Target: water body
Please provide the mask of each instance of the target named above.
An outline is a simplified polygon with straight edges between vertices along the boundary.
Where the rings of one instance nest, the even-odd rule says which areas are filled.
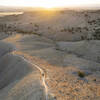
[[[16,15],[23,14],[23,12],[0,12],[0,17],[2,17],[10,15]]]

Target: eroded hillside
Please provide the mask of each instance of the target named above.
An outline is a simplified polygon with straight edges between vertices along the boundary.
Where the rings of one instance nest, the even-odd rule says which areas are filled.
[[[99,100],[100,98],[100,50],[99,27],[99,23],[100,25],[99,19],[100,11],[85,11],[81,12],[71,11],[61,11],[59,12],[46,13],[40,12],[28,12],[21,15],[13,16],[6,16],[0,19],[0,40],[1,38],[0,45],[0,66],[1,64],[0,71],[0,99],[5,100],[46,100]],[[35,67],[34,64],[38,65],[40,67],[38,68]],[[37,70],[40,68],[41,71]]]

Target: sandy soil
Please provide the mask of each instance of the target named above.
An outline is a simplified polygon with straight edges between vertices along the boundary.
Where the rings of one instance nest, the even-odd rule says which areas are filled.
[[[42,85],[41,75],[40,71],[35,67],[30,64],[29,62],[25,61],[22,57],[18,56],[15,55],[10,52],[13,52],[15,49],[16,48],[12,45],[11,44],[0,41],[0,100],[45,100],[45,90],[43,84]]]
[[[52,40],[42,37],[34,35],[15,35],[17,36],[13,36],[4,40],[5,41],[14,45],[16,45],[17,49],[18,50],[14,51],[14,54],[22,56],[33,63],[35,63],[40,66],[41,70],[42,68],[46,74],[46,83],[48,87],[48,94],[49,94],[48,98],[52,99],[61,100],[73,100],[71,99],[80,100],[99,100],[100,98],[99,99],[100,92],[99,94],[100,86],[100,71],[99,73],[100,68],[100,64],[94,60],[88,59],[87,58],[80,56],[79,57],[77,53],[74,53],[74,49],[74,46],[71,46],[72,42],[62,43],[64,42],[58,43],[60,42],[54,44],[54,43]],[[87,42],[90,46],[92,42],[96,43],[95,44],[99,41],[91,41],[90,42],[86,41],[82,41],[80,42],[75,42],[75,46],[76,44],[75,48],[79,48],[77,46],[81,47],[84,43],[86,44]],[[79,77],[78,74],[79,71],[85,74],[84,78]],[[84,57],[85,56],[85,53],[80,50],[84,50],[82,49],[77,49],[82,53],[84,53]],[[69,51],[67,51],[65,47],[69,47],[68,48]],[[95,48],[99,49],[99,46]],[[73,51],[70,52],[70,50],[73,50]]]
[[[0,45],[0,100],[45,100],[47,96],[49,98],[46,100],[100,100],[100,40],[96,39],[90,40],[95,32],[94,30],[99,27],[99,20],[100,15],[99,11],[91,12],[92,11],[81,12],[67,11],[69,12],[64,11],[64,12],[35,12],[24,13],[23,15],[10,16],[6,16],[0,19],[0,40],[1,38]],[[34,64],[38,65],[43,72],[42,73],[36,68]],[[81,31],[80,28],[78,28],[81,27]]]
[[[65,41],[78,41],[82,39],[82,37],[87,38],[91,38],[91,36],[99,26],[100,18],[100,14],[98,10],[96,11],[75,11],[67,10],[69,11],[64,10],[66,11],[40,11],[26,12],[23,14],[22,15],[6,16],[2,18],[0,18],[0,24],[1,26],[6,24],[6,33],[10,31],[17,31],[17,32],[25,34],[25,33],[32,34],[32,33],[35,34],[42,35],[46,37],[54,40]]]

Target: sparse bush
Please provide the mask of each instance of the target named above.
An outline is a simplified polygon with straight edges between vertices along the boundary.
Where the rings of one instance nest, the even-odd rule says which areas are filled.
[[[62,32],[66,32],[68,30],[65,28],[60,31]]]
[[[74,28],[73,27],[71,28],[64,28],[60,31],[63,32],[69,32],[73,33],[74,32]]]
[[[34,31],[38,31],[38,29],[34,29]]]
[[[34,23],[31,22],[30,24],[32,25]]]
[[[97,57],[97,62],[99,62],[100,64],[100,56]]]
[[[38,24],[34,24],[35,27],[39,28],[39,25]]]
[[[93,35],[94,39],[96,40],[100,40],[100,29],[96,29],[94,34]]]
[[[93,79],[93,81],[96,81],[96,79]]]
[[[23,30],[17,30],[17,32],[23,34],[23,35],[28,34],[32,34],[40,36],[42,35],[36,32]]]
[[[83,15],[86,17],[88,17],[88,14]]]
[[[81,40],[89,40],[91,39],[87,38],[87,36],[81,36]]]
[[[50,29],[50,27],[47,28]]]
[[[81,71],[78,71],[78,76],[82,78],[86,77],[85,76],[85,73]]]

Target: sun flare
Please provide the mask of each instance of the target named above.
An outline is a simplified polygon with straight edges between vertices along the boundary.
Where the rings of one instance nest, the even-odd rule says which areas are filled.
[[[0,5],[13,6],[21,6],[36,7],[40,7],[47,8],[48,10],[48,8],[63,7],[69,7],[78,6],[87,5],[91,5],[100,4],[100,0],[0,0]]]
[[[48,5],[42,5],[40,6],[46,9],[50,9],[55,7],[56,6]]]

